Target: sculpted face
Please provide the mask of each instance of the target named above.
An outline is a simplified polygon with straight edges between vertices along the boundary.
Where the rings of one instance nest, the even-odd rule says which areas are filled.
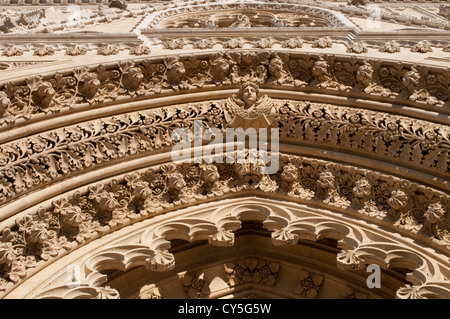
[[[256,102],[257,98],[257,92],[255,88],[251,86],[246,86],[242,92],[244,102],[247,109],[248,108],[250,107]]]

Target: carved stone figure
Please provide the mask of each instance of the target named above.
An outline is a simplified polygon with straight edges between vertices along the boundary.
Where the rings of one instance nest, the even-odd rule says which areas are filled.
[[[142,45],[138,45],[136,46],[131,48],[130,51],[130,55],[139,55],[137,56],[143,55],[147,55],[151,53],[151,51],[149,47]]]
[[[122,81],[124,86],[130,91],[137,91],[139,87],[143,80],[144,76],[140,68],[136,67],[132,67],[127,69],[124,73]]]
[[[90,72],[83,77],[80,82],[79,89],[80,93],[87,97],[89,99],[91,99],[96,95],[101,84],[101,82],[99,81],[96,73]]]
[[[225,118],[227,122],[231,127],[235,128],[242,127],[244,130],[251,127],[256,129],[269,127],[274,119],[275,113],[273,103],[269,97],[260,95],[259,87],[255,84],[247,82],[240,86],[238,94],[234,95],[227,100],[225,111]]]
[[[230,64],[229,60],[220,55],[216,57],[214,57],[211,61],[211,68],[210,72],[216,82],[229,82],[228,75],[230,68]]]
[[[0,92],[0,117],[3,116],[10,105],[11,104],[10,100],[4,92]]]
[[[233,24],[230,25],[230,28],[248,28],[252,27],[252,23],[250,19],[247,15],[243,14],[238,14],[236,17],[235,23],[234,21]]]
[[[356,74],[356,78],[358,82],[364,87],[364,92],[370,94],[380,94],[383,96],[390,96],[391,92],[387,89],[381,86],[376,79],[376,74],[373,66],[366,60],[363,65],[360,66]]]
[[[173,59],[167,63],[167,79],[171,85],[178,85],[182,80],[182,79],[186,72],[185,68],[183,63],[177,59]]]
[[[10,57],[13,56],[19,56],[23,55],[23,50],[15,46],[11,46],[4,50],[2,55]]]
[[[433,52],[433,50],[431,46],[428,41],[424,40],[425,41],[421,41],[415,45],[411,48],[411,51],[414,52],[424,53]]]
[[[37,89],[37,90],[32,93],[32,96],[33,102],[43,108],[46,108],[50,106],[54,97],[56,93],[52,85],[48,82],[42,82]]]
[[[41,56],[49,56],[54,54],[55,53],[54,49],[48,46],[43,46],[39,48],[38,48],[34,51],[34,55]]]
[[[318,39],[314,41],[313,40],[312,47],[315,48],[321,48],[323,49],[328,48],[332,48],[333,43],[331,37],[323,37]]]

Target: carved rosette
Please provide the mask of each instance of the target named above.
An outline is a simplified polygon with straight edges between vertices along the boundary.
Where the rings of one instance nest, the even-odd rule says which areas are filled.
[[[233,262],[224,264],[225,271],[227,274],[230,286],[235,286],[244,284],[253,283],[262,284],[271,287],[275,285],[280,265],[274,262],[269,262],[253,258],[249,258]]]

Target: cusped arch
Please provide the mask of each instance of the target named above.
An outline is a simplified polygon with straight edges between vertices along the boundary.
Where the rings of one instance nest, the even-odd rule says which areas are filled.
[[[449,294],[448,280],[441,276],[442,269],[447,269],[443,260],[420,250],[419,246],[411,242],[407,244],[401,237],[391,231],[350,219],[335,213],[312,209],[306,206],[289,203],[282,203],[271,200],[254,198],[245,198],[237,200],[226,200],[190,209],[168,213],[165,219],[152,222],[148,220],[135,224],[134,230],[119,231],[115,236],[111,236],[106,249],[103,244],[97,245],[93,242],[83,249],[90,251],[80,259],[74,260],[68,256],[66,262],[63,258],[57,263],[78,265],[82,270],[79,286],[71,287],[66,282],[58,287],[42,288],[35,297],[44,298],[59,296],[76,296],[80,298],[88,296],[87,290],[91,292],[91,298],[102,294],[109,297],[118,296],[118,292],[108,286],[108,277],[103,272],[118,270],[125,272],[136,267],[143,266],[152,271],[170,272],[173,268],[163,267],[153,267],[156,258],[159,262],[157,249],[162,247],[161,242],[167,241],[169,245],[163,248],[170,248],[169,238],[185,238],[194,229],[209,228],[211,239],[218,230],[211,231],[211,221],[223,211],[234,211],[231,216],[242,222],[249,221],[261,222],[272,235],[272,245],[294,246],[298,243],[287,239],[282,242],[270,222],[264,225],[264,221],[276,220],[279,212],[282,219],[289,215],[297,230],[291,231],[308,242],[315,242],[327,238],[337,240],[338,246],[343,249],[335,256],[336,270],[354,271],[361,268],[365,264],[378,264],[382,269],[395,268],[406,268],[411,272],[407,274],[409,283],[397,291],[397,298],[412,297],[448,298]],[[63,272],[49,277],[49,281],[58,282],[63,278],[67,279],[66,268]],[[192,244],[198,241],[208,242],[205,236],[189,236]],[[176,264],[177,260],[166,251],[162,255]],[[183,224],[176,232],[164,231]],[[383,235],[383,242],[374,242],[373,239]],[[284,252],[286,260],[293,258]],[[199,268],[198,262],[194,262],[195,268]],[[272,213],[265,215],[268,208]],[[279,224],[277,228],[281,229],[284,225]],[[265,262],[260,261],[262,268]],[[241,214],[244,210],[249,213]],[[273,241],[274,236],[278,241]],[[282,264],[285,260],[279,260]],[[185,252],[189,254],[189,249]]]

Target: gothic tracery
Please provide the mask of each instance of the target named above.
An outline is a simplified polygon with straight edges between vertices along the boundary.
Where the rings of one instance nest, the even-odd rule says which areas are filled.
[[[449,129],[450,81],[447,50],[450,40],[449,4],[426,1],[421,5],[342,1],[327,2],[310,0],[260,1],[203,0],[138,2],[97,0],[18,1],[0,0],[0,206],[0,298],[233,298],[450,298],[449,258],[450,240],[449,184],[450,133]],[[202,158],[210,140],[195,143],[199,120],[202,131],[252,128],[279,129],[277,150],[263,154],[277,159],[277,170],[268,174],[262,151],[246,148],[243,162],[230,162],[236,151],[223,150]],[[174,161],[171,152],[177,143],[173,134],[183,128],[193,137],[189,161]],[[373,263],[381,267],[385,281],[379,290],[366,287],[367,267]],[[133,292],[120,284],[120,278],[137,278]]]

